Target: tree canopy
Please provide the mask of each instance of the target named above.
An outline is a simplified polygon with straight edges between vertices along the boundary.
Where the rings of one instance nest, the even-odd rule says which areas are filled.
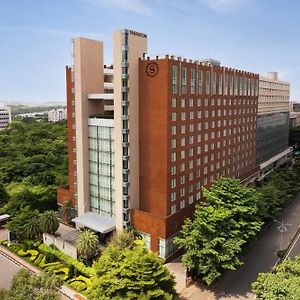
[[[263,224],[258,216],[258,205],[259,198],[254,189],[243,187],[238,179],[223,178],[213,183],[210,190],[204,189],[203,191],[206,201],[197,205],[193,219],[187,219],[182,228],[182,237],[175,238],[175,243],[186,251],[182,258],[183,263],[188,267],[197,271],[197,274],[209,285],[219,278],[225,270],[234,270],[242,264],[240,257],[244,245],[250,242],[260,229]]]
[[[68,180],[67,128],[65,123],[58,123],[38,122],[33,120],[29,122],[21,121],[14,121],[8,125],[8,127],[0,132],[0,213],[9,213],[13,215],[17,213],[24,206],[28,205],[33,209],[37,209],[42,211],[56,208],[56,189],[58,185],[66,184]],[[8,194],[9,198],[5,197],[5,192]]]
[[[119,238],[117,242],[112,242],[106,247],[98,261],[94,263],[93,267],[95,268],[97,274],[94,279],[92,285],[87,291],[88,299],[94,300],[98,299],[105,300],[130,299],[143,300],[153,300],[151,299],[164,300],[173,299],[175,294],[174,285],[175,287],[174,277],[162,263],[164,262],[159,259],[155,253],[148,251],[142,241],[135,241],[133,246],[131,242],[133,240],[127,237]],[[129,241],[128,244],[125,240]]]
[[[21,269],[13,278],[10,289],[10,290],[0,289],[0,300],[26,300],[30,299],[39,300],[59,300],[60,296],[58,290],[62,284],[62,280],[57,276],[50,273],[46,273],[42,272],[39,276],[25,269]]]
[[[260,273],[257,279],[257,281],[252,284],[252,288],[256,295],[256,299],[261,300],[285,300],[287,299],[292,300],[296,300],[300,299],[300,256],[298,256],[294,259],[288,259],[283,262],[277,266],[269,273]]]

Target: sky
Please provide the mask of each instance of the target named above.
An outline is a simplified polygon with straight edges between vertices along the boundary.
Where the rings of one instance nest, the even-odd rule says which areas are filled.
[[[291,100],[300,102],[300,0],[127,0],[0,0],[0,101],[11,101],[25,103],[65,102],[65,66],[71,64],[71,38],[81,36],[104,41],[105,64],[112,64],[112,33],[115,29],[126,28],[147,33],[149,56],[170,54],[193,59],[213,58],[221,61],[222,65],[265,75],[269,71],[278,71],[280,79],[291,82]]]

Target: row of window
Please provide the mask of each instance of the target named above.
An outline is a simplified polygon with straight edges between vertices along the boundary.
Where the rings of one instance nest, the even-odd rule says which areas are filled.
[[[220,99],[222,98],[214,99],[210,99],[210,100],[206,98],[204,100],[199,98],[195,102],[193,98],[188,99],[188,100],[184,98],[180,98],[180,107],[182,108],[187,107],[191,107],[196,106],[196,103],[197,103],[197,107],[201,107],[202,105],[207,106],[222,106],[220,105],[228,106],[235,105],[233,106],[240,105],[256,105],[257,101],[256,99]],[[172,108],[179,107],[178,103],[179,99],[175,98],[171,98],[171,104]]]
[[[197,70],[193,69],[194,68],[189,69],[190,74],[191,75],[187,76],[187,67],[182,67],[179,72],[178,66],[173,65],[172,68],[172,93],[175,94],[179,93],[184,94],[188,93],[193,94],[202,94],[204,91],[206,95],[217,95],[217,87],[218,89],[218,95],[228,95],[251,96],[258,96],[259,83],[258,79],[243,77],[237,75],[233,75],[223,72],[224,73],[219,73],[208,71]],[[205,74],[205,78],[203,77]]]

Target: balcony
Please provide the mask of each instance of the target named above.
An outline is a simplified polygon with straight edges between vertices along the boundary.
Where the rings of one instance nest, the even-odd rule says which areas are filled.
[[[121,67],[128,67],[129,65],[129,63],[127,62],[121,62]]]
[[[122,158],[123,161],[128,161],[129,160],[129,156],[127,155],[123,155]]]
[[[129,142],[122,142],[122,147],[124,147],[128,148],[129,146]]]
[[[122,118],[122,120],[129,120],[129,116],[127,115],[123,115]]]
[[[122,185],[124,188],[128,188],[129,186],[129,182],[123,182]]]
[[[91,100],[113,100],[114,98],[114,94],[112,93],[100,94],[100,93],[98,94],[94,93],[92,94],[88,94],[88,99]]]
[[[130,87],[122,87],[121,90],[123,92],[128,92],[129,88]]]
[[[110,68],[104,68],[104,75],[113,75],[114,74],[114,70]]]
[[[127,101],[122,101],[121,104],[122,102],[122,106],[128,106],[129,105],[129,101],[125,100]]]

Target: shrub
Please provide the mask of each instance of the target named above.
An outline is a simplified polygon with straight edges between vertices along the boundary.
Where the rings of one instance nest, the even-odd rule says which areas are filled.
[[[41,261],[39,265],[39,267],[43,268],[46,262],[46,256],[44,256]]]
[[[35,241],[37,242],[34,242],[33,246],[37,248],[41,245],[41,242],[39,241]]]
[[[22,248],[25,253],[28,249],[28,245],[27,244],[23,244],[22,247]]]
[[[69,285],[77,291],[80,292],[86,289],[87,289],[87,285],[84,282],[80,281],[75,281],[73,282]]]
[[[68,265],[73,265],[74,267],[74,272],[76,272],[75,270],[77,269],[78,271],[88,277],[91,277],[95,275],[95,271],[93,268],[84,266],[84,263],[80,262],[76,259],[73,258],[68,255],[65,254],[59,250],[53,249],[50,247],[44,244],[41,244],[38,249],[43,253],[46,255],[47,253],[51,253],[55,255],[57,259],[61,261],[66,263]]]
[[[34,264],[38,266],[41,262],[44,256],[44,255],[40,253],[37,258],[34,262]]]
[[[69,268],[65,267],[61,268],[57,270],[54,270],[55,275],[56,274],[60,274],[62,273],[64,274],[63,279],[64,281],[68,280],[69,277],[70,279],[69,274]]]
[[[19,256],[24,257],[28,255],[27,251],[25,251],[22,249],[20,249],[17,253]]]
[[[64,267],[64,265],[60,263],[57,264],[43,267],[45,268],[43,269],[46,271],[51,271],[58,270]]]
[[[1,239],[0,244],[6,246],[8,242],[7,240],[2,240]]]

